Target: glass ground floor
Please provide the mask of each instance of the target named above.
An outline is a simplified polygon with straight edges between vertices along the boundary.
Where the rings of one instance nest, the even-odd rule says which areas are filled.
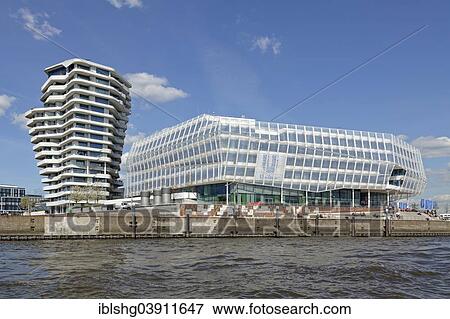
[[[355,189],[343,189],[321,192],[311,192],[248,184],[236,183],[224,183],[194,186],[176,190],[176,192],[193,192],[197,194],[197,200],[210,203],[226,203],[228,198],[228,204],[244,205],[253,203],[302,205],[313,206],[342,207],[383,207],[388,205],[389,196],[386,192]]]

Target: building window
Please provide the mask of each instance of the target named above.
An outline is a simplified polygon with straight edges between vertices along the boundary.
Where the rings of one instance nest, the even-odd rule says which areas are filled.
[[[83,65],[81,64],[77,64],[76,66],[77,68],[85,70],[90,71],[90,67],[88,66]]]
[[[75,116],[76,118],[83,119],[87,120],[88,118],[88,116],[84,114],[76,113]]]
[[[91,119],[92,121],[101,122],[103,123],[104,122],[104,118],[102,117],[91,115]]]
[[[59,68],[58,68],[48,72],[48,77],[56,75],[65,75],[66,73],[66,69],[65,67],[61,67]]]
[[[100,107],[95,106],[91,106],[91,111],[97,112],[100,113],[104,113],[104,109]]]
[[[95,102],[103,104],[109,104],[109,103],[108,99],[101,98],[97,97],[95,97]]]
[[[90,134],[90,138],[92,139],[103,140],[103,136],[101,135],[94,134]]]
[[[95,88],[95,91],[98,93],[102,94],[109,95],[109,91],[104,89],[99,88]]]
[[[100,126],[95,125],[91,125],[90,127],[92,130],[101,131],[105,131],[105,128]]]
[[[103,145],[98,143],[90,143],[90,147],[95,148],[102,149],[103,147]]]
[[[96,77],[96,82],[100,84],[107,85],[109,85],[109,81],[103,79],[97,78]]]
[[[90,77],[79,74],[77,74],[77,78],[88,81],[90,81]]]
[[[99,68],[96,68],[96,72],[99,74],[100,74],[108,76],[110,75],[109,71]]]

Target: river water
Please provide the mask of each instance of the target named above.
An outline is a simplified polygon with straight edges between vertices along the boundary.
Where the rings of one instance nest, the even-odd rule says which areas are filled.
[[[78,240],[11,242],[0,242],[0,298],[450,298],[450,238],[303,238],[152,239],[124,240]]]

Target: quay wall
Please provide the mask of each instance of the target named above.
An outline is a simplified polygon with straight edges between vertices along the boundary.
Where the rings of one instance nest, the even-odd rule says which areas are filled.
[[[280,237],[299,236],[303,237],[318,236],[378,237],[389,236],[395,237],[402,236],[450,236],[450,221],[436,220],[405,220],[366,218],[335,218],[259,217],[207,216],[161,216],[149,214],[137,214],[135,232],[133,225],[133,218],[131,213],[110,213],[85,214],[54,216],[0,216],[0,240],[29,239],[90,238],[150,237],[222,237],[257,236]]]
[[[45,230],[45,220],[44,216],[12,216],[6,215],[4,216],[0,216],[0,235],[25,235],[44,234]]]

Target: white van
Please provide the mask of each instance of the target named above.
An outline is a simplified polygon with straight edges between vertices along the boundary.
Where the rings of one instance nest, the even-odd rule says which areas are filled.
[[[136,206],[136,203],[129,202],[123,201],[124,202],[117,203],[113,206],[117,209],[122,210],[128,210],[130,209],[134,206]]]

